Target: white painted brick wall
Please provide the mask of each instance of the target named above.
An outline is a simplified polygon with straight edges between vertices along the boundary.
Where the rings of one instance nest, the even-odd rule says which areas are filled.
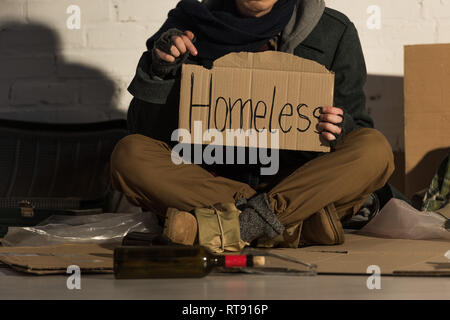
[[[376,125],[388,138],[395,151],[403,150],[403,88],[402,81],[404,70],[404,45],[417,44],[450,43],[450,0],[325,0],[328,6],[343,12],[354,22],[359,32],[368,70],[369,76],[366,92],[368,96],[368,107],[375,121]],[[370,16],[367,11],[368,7],[374,5],[379,6],[381,14],[381,29],[368,29],[367,22]]]
[[[118,21],[123,22],[141,22],[146,23],[150,21],[161,23],[167,15],[167,12],[171,9],[175,7],[179,0],[112,0],[117,13]]]
[[[17,21],[24,22],[26,21],[26,17],[25,4],[23,1],[13,0],[4,0],[0,1],[0,21],[2,21],[12,19]]]
[[[32,120],[70,122],[75,121],[96,121],[117,118],[124,118],[131,98],[126,89],[134,74],[139,57],[145,49],[145,40],[158,30],[170,9],[176,5],[177,0],[0,0],[0,117]],[[375,120],[377,127],[386,134],[395,150],[402,150],[403,106],[403,45],[410,44],[450,42],[450,0],[326,0],[328,6],[344,12],[355,24],[359,31],[369,74],[367,89],[368,107]],[[69,30],[65,24],[69,16],[66,12],[68,5],[78,5],[81,9],[81,29]],[[370,15],[367,11],[373,4],[381,9],[381,29],[369,29],[367,23]]]

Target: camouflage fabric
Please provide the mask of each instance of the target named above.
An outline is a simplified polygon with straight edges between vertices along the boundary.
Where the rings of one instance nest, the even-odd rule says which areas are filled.
[[[423,201],[422,211],[436,211],[446,206],[450,203],[450,154],[442,163],[439,168],[432,181],[429,189],[425,195]]]

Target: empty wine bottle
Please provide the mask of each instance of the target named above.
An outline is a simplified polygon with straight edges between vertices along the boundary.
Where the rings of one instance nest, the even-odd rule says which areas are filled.
[[[206,248],[201,246],[121,246],[114,249],[114,271],[115,277],[119,279],[142,278],[198,278],[203,277],[210,273],[216,267],[223,267],[227,268],[240,267],[249,267],[261,265],[265,263],[264,257],[260,256],[244,255],[220,255],[214,254]]]

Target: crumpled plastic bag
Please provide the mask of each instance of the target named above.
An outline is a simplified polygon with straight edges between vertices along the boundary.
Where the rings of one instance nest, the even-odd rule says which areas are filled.
[[[356,233],[360,234],[378,236],[390,238],[421,240],[442,239],[450,240],[450,231],[446,230],[445,226],[447,219],[440,214],[428,211],[418,211],[403,200],[395,199],[391,199],[372,220],[371,220],[361,229]]]
[[[157,233],[161,232],[161,228],[158,224],[157,218],[154,214],[147,212],[134,214],[107,213],[91,215],[75,216],[56,215],[52,216],[33,227],[10,227],[2,242],[3,246],[43,246],[72,243],[83,244],[91,243],[98,244],[115,244],[119,245],[126,234],[133,231],[142,232],[153,232]]]

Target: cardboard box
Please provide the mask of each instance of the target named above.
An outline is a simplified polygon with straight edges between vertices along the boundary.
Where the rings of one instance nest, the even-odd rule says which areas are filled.
[[[182,65],[179,118],[179,128],[188,130],[195,144],[211,144],[233,146],[256,146],[249,138],[235,140],[233,136],[227,140],[227,129],[241,129],[245,132],[250,129],[260,132],[264,129],[268,131],[279,129],[279,146],[274,145],[271,134],[267,136],[267,147],[278,149],[301,150],[323,152],[331,151],[329,146],[316,130],[320,106],[333,106],[334,74],[318,63],[289,54],[280,52],[247,53],[243,52],[229,54],[215,61],[211,70],[195,65]],[[221,141],[203,139],[202,133],[207,129],[216,130],[222,136]],[[195,131],[194,121],[201,121],[201,128]],[[264,147],[259,143],[256,147]]]
[[[450,44],[438,44],[436,45],[417,45],[405,47],[405,78],[404,85],[405,105],[404,109],[405,123],[404,135],[405,139],[405,192],[408,197],[429,186],[434,175],[443,159],[450,153]]]

